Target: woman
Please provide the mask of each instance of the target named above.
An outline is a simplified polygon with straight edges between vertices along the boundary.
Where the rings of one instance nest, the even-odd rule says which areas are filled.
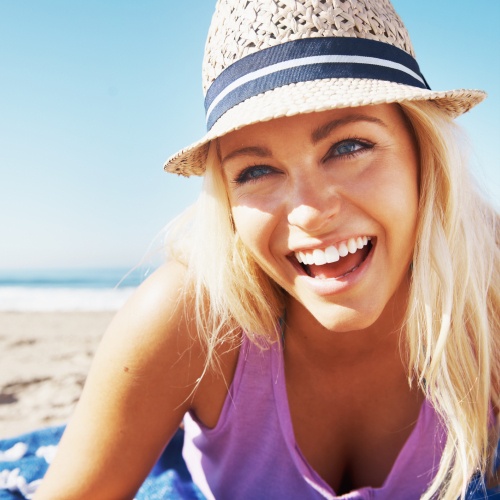
[[[207,41],[204,70],[208,132],[203,139],[170,159],[165,166],[169,172],[206,175],[200,200],[170,234],[170,261],[148,279],[114,320],[102,342],[81,399],[37,498],[131,498],[184,418],[185,432],[184,457],[195,482],[207,497],[224,498],[449,498],[463,497],[472,480],[484,498],[483,479],[493,480],[499,398],[499,283],[498,214],[477,195],[469,180],[453,119],[484,99],[482,91],[431,91],[419,71],[406,30],[388,1],[285,2],[220,0]]]

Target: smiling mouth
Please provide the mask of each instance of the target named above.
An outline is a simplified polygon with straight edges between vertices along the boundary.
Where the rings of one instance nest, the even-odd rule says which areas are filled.
[[[357,269],[366,259],[374,247],[371,237],[367,236],[361,236],[356,238],[352,238],[334,245],[329,246],[324,249],[316,249],[312,251],[304,252],[294,252],[295,257],[306,274],[310,277],[317,279],[338,279],[346,277]]]

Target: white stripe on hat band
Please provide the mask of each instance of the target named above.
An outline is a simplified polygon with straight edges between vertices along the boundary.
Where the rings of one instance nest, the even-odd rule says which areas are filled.
[[[398,70],[406,73],[419,81],[426,87],[426,84],[422,77],[407,67],[399,63],[384,59],[366,56],[334,55],[323,55],[319,56],[313,56],[289,60],[274,64],[247,74],[239,78],[223,89],[219,95],[213,100],[206,113],[206,120],[208,121],[213,110],[221,100],[233,91],[244,84],[262,77],[279,71],[301,66],[331,63],[349,63],[374,65],[386,67]]]

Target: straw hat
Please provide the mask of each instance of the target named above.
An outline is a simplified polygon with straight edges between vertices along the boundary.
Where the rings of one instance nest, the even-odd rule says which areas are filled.
[[[483,100],[486,93],[476,90],[432,91],[420,72],[406,28],[388,0],[218,0],[208,35],[203,64],[203,85],[208,132],[202,139],[177,153],[165,163],[165,171],[186,175],[203,175],[210,140],[247,125],[281,117],[345,107],[416,100],[432,100],[453,117],[459,116]]]

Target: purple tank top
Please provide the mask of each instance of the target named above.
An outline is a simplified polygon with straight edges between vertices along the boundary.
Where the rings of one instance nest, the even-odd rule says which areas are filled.
[[[216,427],[212,429],[206,427],[189,414],[185,418],[185,439],[183,455],[194,482],[208,499],[298,499],[302,500],[327,498],[360,499],[417,499],[423,493],[436,472],[444,444],[444,432],[431,405],[424,400],[416,425],[399,454],[383,485],[379,488],[365,487],[340,496],[320,477],[306,461],[295,441],[287,398],[281,346],[277,343],[262,352],[245,338],[241,347],[233,381]]]

